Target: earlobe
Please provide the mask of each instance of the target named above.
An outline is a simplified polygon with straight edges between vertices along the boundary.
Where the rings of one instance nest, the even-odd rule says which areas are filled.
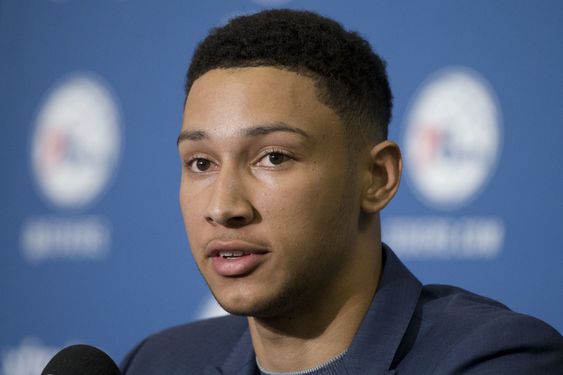
[[[396,193],[399,186],[402,169],[402,159],[400,150],[397,144],[391,141],[387,140],[376,145],[371,149],[369,163],[366,173],[366,182],[362,202],[362,208],[365,212],[374,213],[378,212],[386,206]]]

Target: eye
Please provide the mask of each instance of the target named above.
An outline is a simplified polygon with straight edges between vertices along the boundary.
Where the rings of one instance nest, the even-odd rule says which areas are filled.
[[[273,167],[281,165],[283,163],[288,161],[292,159],[289,155],[283,152],[279,151],[269,151],[259,160],[258,164],[264,166],[269,167]]]
[[[278,165],[282,163],[287,160],[287,156],[281,153],[277,152],[274,152],[267,155],[267,157],[269,162],[274,165]]]
[[[187,165],[190,171],[195,172],[205,172],[209,170],[212,166],[212,162],[210,160],[203,158],[199,157],[191,159],[187,163]]]

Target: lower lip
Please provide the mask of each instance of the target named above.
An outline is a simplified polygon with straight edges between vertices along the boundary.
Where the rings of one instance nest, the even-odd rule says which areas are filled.
[[[216,256],[211,258],[212,267],[217,274],[226,277],[238,277],[247,275],[256,269],[264,261],[265,254],[257,254],[254,253],[234,258],[225,258],[221,256]]]

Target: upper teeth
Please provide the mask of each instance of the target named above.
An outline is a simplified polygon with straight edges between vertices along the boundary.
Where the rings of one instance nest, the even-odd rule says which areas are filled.
[[[246,254],[242,251],[220,251],[219,255],[223,257],[239,257],[244,255]]]

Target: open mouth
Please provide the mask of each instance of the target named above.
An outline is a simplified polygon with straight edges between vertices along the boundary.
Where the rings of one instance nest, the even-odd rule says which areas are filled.
[[[220,251],[217,256],[221,257],[225,259],[235,259],[239,258],[243,256],[250,255],[250,253],[249,252],[239,251]]]
[[[263,264],[268,261],[270,252],[268,248],[256,245],[255,243],[239,240],[231,240],[227,241],[213,240],[206,246],[205,253],[206,257],[210,260],[210,264],[215,273],[224,277],[245,277],[252,273]]]

